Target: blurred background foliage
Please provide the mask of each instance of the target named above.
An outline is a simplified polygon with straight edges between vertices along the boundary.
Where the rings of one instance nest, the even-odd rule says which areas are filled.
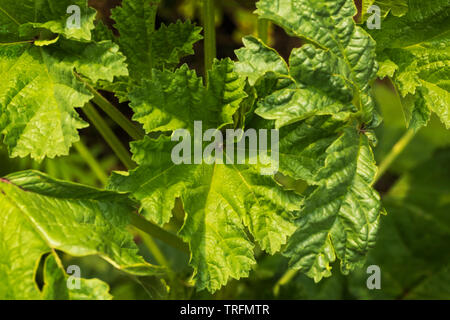
[[[406,299],[450,299],[450,208],[450,131],[446,130],[437,118],[433,118],[427,127],[420,130],[404,151],[394,162],[376,186],[382,195],[388,215],[383,217],[376,247],[369,254],[367,265],[375,264],[381,267],[381,290],[368,290],[366,284],[368,275],[365,267],[347,276],[340,275],[338,264],[333,266],[333,276],[317,284],[302,274],[293,274],[279,283],[287,268],[287,260],[279,255],[270,256],[257,251],[258,263],[249,278],[231,282],[212,296],[206,292],[196,292],[189,278],[192,272],[187,265],[188,257],[161,242],[154,240],[164,253],[174,272],[163,279],[131,277],[114,269],[110,265],[98,258],[72,258],[64,255],[64,263],[80,265],[85,278],[98,277],[110,284],[112,293],[116,299],[165,299],[170,298],[187,299],[191,298],[200,299],[212,298],[223,299]],[[0,177],[12,172],[28,169],[37,169],[59,178],[94,186],[103,187],[111,170],[125,170],[93,127],[81,130],[82,141],[72,148],[70,155],[37,163],[29,159],[9,159],[6,150],[0,144]],[[256,33],[255,0],[218,0],[216,17],[217,33],[217,52],[219,58],[230,57],[235,58],[234,51],[240,47],[242,36]],[[389,81],[379,81],[374,84],[377,105],[384,119],[383,124],[377,129],[378,145],[375,149],[375,155],[378,162],[382,160],[406,131],[405,122],[400,102]],[[162,0],[158,15],[158,24],[188,19],[202,25],[200,0]],[[272,26],[270,30],[269,41],[284,57],[288,56],[292,48],[300,46],[301,42],[286,35],[282,29]],[[120,4],[121,0],[90,0],[90,4],[98,10],[98,17],[112,29],[115,22],[110,19],[110,10]],[[132,230],[143,255],[154,264],[158,262],[149,249],[154,243],[136,230]],[[200,41],[195,48],[196,55],[184,59],[186,63],[203,75],[203,47]],[[106,120],[126,146],[130,139],[105,116]],[[86,149],[97,159],[98,164],[95,173],[86,162]],[[123,113],[132,116],[127,104],[120,104],[112,95],[104,94],[119,107]]]

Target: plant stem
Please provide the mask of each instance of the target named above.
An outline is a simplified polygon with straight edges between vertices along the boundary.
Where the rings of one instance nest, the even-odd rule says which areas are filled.
[[[297,274],[299,270],[292,269],[288,269],[283,275],[277,282],[274,287],[273,292],[275,296],[278,296],[280,288],[284,285],[290,282]]]
[[[141,230],[137,231],[142,240],[145,245],[149,250],[154,257],[157,262],[162,266],[168,267],[169,269],[169,264],[167,260],[160,250],[155,242],[151,236]]]
[[[416,133],[413,129],[408,129],[405,133],[400,139],[392,148],[388,154],[383,160],[380,164],[376,175],[374,180],[374,184],[380,179],[387,170],[403,151],[406,147],[411,141],[414,137]],[[403,109],[403,103],[402,98],[397,88],[393,79],[389,78],[398,99]]]
[[[212,68],[214,59],[216,56],[216,45],[215,22],[215,13],[214,0],[203,0],[203,19],[205,39],[204,40],[204,53],[205,73],[207,78],[208,71]]]
[[[138,127],[126,117],[111,103],[105,98],[94,88],[90,84],[85,81],[78,75],[76,75],[80,81],[82,81],[90,92],[94,95],[93,101],[115,122],[131,137],[135,140],[140,140],[144,137],[145,133],[142,129]]]
[[[94,94],[93,102],[94,102],[113,120],[126,132],[135,140],[142,140],[145,134],[141,129],[137,127],[127,118],[113,105],[105,98],[101,95],[94,89],[93,95]]]
[[[96,175],[99,181],[104,185],[106,185],[108,178],[107,174],[106,174],[97,161],[93,156],[89,150],[81,140],[80,141],[74,144],[74,146],[77,151],[80,155],[86,162],[91,169]]]
[[[189,249],[187,245],[180,238],[173,234],[150,222],[141,216],[135,213],[130,214],[131,224],[137,228],[152,236],[161,240],[175,248],[185,253],[189,254]]]
[[[269,21],[266,19],[258,19],[257,24],[257,29],[258,37],[266,44],[268,44],[269,28]]]
[[[416,133],[413,129],[408,129],[405,133],[400,139],[392,148],[388,154],[383,160],[380,164],[374,183],[378,181],[391,165],[404,150],[406,147],[414,137]]]
[[[90,121],[96,128],[111,148],[128,170],[130,170],[136,167],[136,165],[131,158],[129,153],[127,149],[123,146],[121,142],[107,124],[91,103],[87,103],[82,109]]]

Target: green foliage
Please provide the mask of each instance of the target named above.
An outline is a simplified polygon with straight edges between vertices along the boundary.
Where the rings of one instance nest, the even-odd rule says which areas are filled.
[[[24,157],[29,155],[40,162],[46,157],[52,158],[62,155],[67,155],[72,144],[79,140],[78,130],[87,126],[74,109],[81,107],[93,97],[75,71],[94,82],[101,80],[113,81],[114,76],[123,76],[128,74],[124,61],[124,56],[118,52],[118,47],[109,41],[93,42],[74,41],[78,39],[90,40],[90,30],[94,28],[93,21],[94,15],[88,13],[92,23],[84,23],[79,34],[57,26],[61,24],[54,21],[43,23],[56,16],[52,10],[60,11],[62,20],[67,18],[65,14],[67,6],[50,8],[40,1],[29,1],[29,6],[13,1],[5,0],[0,3],[0,20],[2,27],[0,37],[0,73],[2,80],[0,87],[0,131],[12,157]],[[33,27],[46,28],[55,34],[56,38],[42,47],[40,35],[36,39],[30,34],[20,34],[18,30],[33,20]],[[86,7],[86,1],[78,1],[82,4]],[[46,36],[45,31],[39,34]]]
[[[258,166],[217,164],[175,165],[171,158],[171,151],[176,144],[166,136],[161,136],[157,139],[147,138],[132,144],[132,152],[139,167],[128,175],[119,173],[113,174],[109,187],[117,190],[131,192],[136,199],[141,201],[144,215],[156,223],[163,225],[170,220],[176,197],[181,199],[187,216],[183,227],[180,232],[181,237],[190,244],[192,255],[191,262],[195,270],[198,289],[207,288],[214,292],[227,282],[230,277],[237,279],[247,275],[254,261],[253,254],[253,244],[245,232],[244,227],[248,228],[253,237],[263,249],[270,253],[278,251],[285,242],[287,237],[295,230],[289,219],[289,213],[295,209],[300,197],[289,191],[283,191],[271,177],[260,176]],[[174,72],[154,72],[152,80],[144,82],[144,86],[129,94],[135,113],[136,120],[142,122],[147,132],[158,131],[166,131],[185,128],[194,134],[193,122],[200,119],[206,128],[218,128],[233,121],[231,117],[235,112],[246,95],[242,90],[243,82],[233,70],[233,62],[228,60],[216,61],[209,74],[207,88],[203,87],[201,79],[196,77],[195,73],[184,66]],[[178,109],[180,102],[184,104],[185,110]],[[182,84],[190,83],[184,89]]]
[[[244,40],[245,48],[238,51],[238,68],[244,76],[251,74],[249,81],[254,84],[259,96],[255,113],[266,119],[275,121],[275,126],[281,128],[281,136],[286,129],[298,131],[289,138],[297,138],[300,131],[304,145],[295,154],[297,158],[285,159],[281,150],[280,172],[305,180],[313,187],[308,191],[295,220],[298,229],[289,240],[285,252],[290,259],[292,268],[299,269],[317,281],[331,275],[331,264],[338,257],[341,261],[341,269],[344,274],[362,264],[369,248],[373,247],[381,211],[380,197],[372,187],[376,171],[370,143],[371,137],[361,128],[369,128],[378,125],[379,119],[374,110],[374,103],[370,91],[370,84],[376,77],[375,44],[368,34],[352,21],[357,9],[351,1],[327,1],[313,5],[306,1],[263,1],[257,2],[258,12],[262,18],[269,19],[284,28],[287,33],[307,40],[309,43],[293,50],[287,65],[280,56],[257,39],[249,38]],[[331,115],[333,120],[328,120],[320,126],[319,116]],[[305,158],[313,160],[313,165],[307,169]],[[337,27],[330,31],[325,27],[333,22]]]
[[[0,292],[2,297],[8,299],[24,299],[37,298],[39,294],[34,283],[36,268],[42,255],[55,250],[60,250],[74,256],[99,255],[116,267],[132,274],[145,275],[159,272],[157,268],[145,262],[137,253],[137,248],[125,228],[129,223],[129,213],[133,211],[133,206],[125,195],[90,188],[66,182],[58,181],[33,171],[25,171],[8,176],[0,181],[0,202],[2,209],[1,223],[2,245],[1,255],[4,262],[0,265],[1,283]],[[23,242],[23,246],[16,245]]]
[[[113,10],[112,17],[116,22],[115,27],[119,30],[120,34],[119,42],[122,51],[127,57],[127,62],[129,66],[131,79],[139,81],[144,78],[149,78],[152,72],[152,68],[159,68],[176,66],[181,58],[194,53],[192,47],[194,43],[203,38],[200,34],[201,28],[197,27],[188,21],[183,23],[180,21],[174,24],[168,26],[162,25],[159,30],[155,30],[155,23],[157,8],[159,0],[151,0],[153,1],[141,0],[137,1],[131,0],[126,0],[122,2],[122,6],[118,7]]]
[[[369,31],[377,43],[378,58],[381,64],[379,76],[383,77],[388,76],[392,78],[401,96],[404,100],[403,106],[406,120],[408,127],[416,130],[428,123],[431,111],[435,112],[448,129],[450,126],[450,97],[448,80],[449,76],[449,52],[448,47],[450,42],[449,31],[450,24],[448,14],[450,6],[450,1],[444,0],[425,2],[418,0],[408,0],[408,13],[401,17],[390,15],[382,22],[382,29]]]

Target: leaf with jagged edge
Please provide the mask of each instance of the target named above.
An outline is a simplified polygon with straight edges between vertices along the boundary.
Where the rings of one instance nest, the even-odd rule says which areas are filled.
[[[317,184],[316,175],[317,171],[325,165],[326,151],[330,146],[339,136],[341,127],[346,124],[345,122],[333,119],[331,116],[319,116],[306,119],[303,121],[279,128],[280,135],[279,148],[279,172],[297,180],[303,180],[311,184]]]
[[[299,209],[296,221],[298,229],[288,242],[285,254],[291,258],[291,266],[318,280],[331,274],[329,264],[337,258],[341,259],[341,270],[345,273],[362,264],[369,248],[373,246],[379,218],[382,211],[379,197],[372,186],[376,168],[369,143],[367,128],[378,126],[380,119],[375,111],[370,86],[376,77],[375,42],[363,29],[357,26],[353,19],[356,9],[352,0],[328,1],[284,0],[274,1],[262,0],[257,3],[257,13],[263,18],[268,19],[284,28],[288,34],[303,39],[308,43],[292,51],[288,65],[271,49],[257,39],[249,38],[244,40],[245,48],[236,51],[239,61],[237,70],[250,77],[258,94],[256,113],[280,128],[280,172],[288,176],[306,181],[310,186],[306,191],[304,200]]]
[[[51,158],[62,155],[67,155],[72,144],[80,139],[77,130],[88,126],[80,117],[74,108],[81,107],[93,97],[75,72],[79,73],[94,82],[100,79],[112,81],[114,76],[128,75],[125,63],[125,57],[118,51],[118,47],[109,41],[82,43],[60,39],[57,43],[43,47],[38,47],[31,44],[0,44],[0,75],[2,79],[0,83],[0,131],[4,136],[4,142],[7,146],[11,157],[24,157],[28,155],[39,161],[47,157]]]
[[[279,77],[289,76],[289,71],[288,66],[282,57],[273,49],[267,46],[261,41],[254,37],[245,37],[242,39],[244,47],[235,51],[239,61],[236,64],[236,71],[240,74],[247,77],[250,85],[254,85],[257,81],[259,79],[269,72],[274,73]]]
[[[129,215],[135,208],[126,195],[108,191],[104,191],[72,183],[55,180],[43,174],[33,171],[25,171],[10,175],[0,181],[0,206],[3,210],[0,214],[0,233],[2,245],[0,249],[0,298],[5,299],[39,299],[41,295],[35,282],[36,269],[42,256],[54,250],[59,250],[73,256],[98,255],[119,269],[134,275],[149,275],[161,273],[162,269],[149,264],[141,257],[131,235],[125,230],[131,220]]]
[[[167,26],[163,24],[158,30],[155,30],[155,19],[159,0],[123,0],[121,6],[112,9],[112,18],[116,21],[115,28],[120,32],[119,42],[122,52],[126,55],[131,79],[139,82],[143,79],[149,78],[152,73],[152,68],[162,69],[163,67],[171,68],[177,65],[182,57],[193,54],[193,45],[203,37],[200,34],[201,28],[196,26],[188,21],[184,22],[178,21],[177,23]]]
[[[197,76],[195,71],[190,69],[185,65],[173,72],[168,70],[161,71],[154,69],[152,79],[143,81],[142,86],[136,87],[131,91],[129,95],[134,113],[133,119],[143,124],[144,128],[147,132],[162,131],[169,131],[182,128],[192,129],[196,120],[203,120],[203,128],[218,128],[227,124],[233,123],[233,115],[246,95],[244,88],[245,79],[241,78],[234,70],[234,63],[229,59],[215,60],[209,75],[206,88],[203,84],[202,78]]]
[[[110,300],[113,298],[109,292],[109,285],[106,283],[98,279],[91,279],[77,278],[69,279],[62,265],[58,265],[56,254],[55,251],[45,259],[44,266],[44,283],[41,294],[42,299],[49,300]],[[68,280],[70,284],[75,287],[68,287]],[[77,280],[79,285],[77,287]]]
[[[262,18],[270,20],[281,27],[290,35],[304,39],[308,43],[300,48],[293,50],[290,59],[291,75],[297,83],[298,89],[304,92],[295,94],[290,91],[274,93],[272,108],[264,107],[264,114],[258,113],[266,118],[267,112],[271,110],[270,116],[275,117],[281,115],[289,117],[294,121],[301,119],[301,115],[307,116],[312,112],[319,114],[333,114],[342,108],[347,111],[352,104],[360,111],[359,117],[369,126],[375,126],[379,124],[379,118],[374,109],[374,104],[369,85],[376,79],[377,65],[375,59],[375,41],[360,27],[355,24],[353,18],[357,12],[354,2],[350,0],[327,0],[321,1],[299,0],[261,0],[256,4],[257,9],[256,13]],[[302,101],[302,96],[308,96],[307,101]],[[309,101],[316,101],[309,106]]]
[[[302,198],[291,191],[284,191],[271,176],[260,175],[261,164],[247,165],[210,164],[204,163],[174,165],[171,156],[172,149],[178,143],[171,141],[170,137],[162,135],[157,140],[147,137],[141,141],[132,143],[133,158],[140,166],[128,174],[114,173],[109,184],[109,188],[131,192],[132,196],[142,203],[142,214],[161,226],[170,220],[176,198],[181,198],[186,214],[185,223],[180,233],[184,240],[190,244],[192,255],[191,259],[198,288],[216,291],[230,279],[247,276],[254,262],[253,251],[254,244],[246,234],[246,228],[264,250],[272,254],[280,249],[294,229],[290,219],[290,212],[297,207]],[[144,81],[144,85],[130,94],[132,106],[136,113],[135,119],[144,124],[144,129],[149,133],[155,131],[171,131],[183,128],[194,134],[194,121],[202,121],[203,130],[220,128],[227,124],[233,124],[233,116],[246,96],[244,89],[244,79],[234,72],[234,64],[230,59],[216,60],[209,74],[206,88],[193,71],[184,66],[174,72],[154,70],[152,81]]]
[[[424,2],[419,0],[408,0],[409,11],[402,17],[397,17],[390,15],[382,22],[382,30],[368,30],[377,42],[378,58],[381,64],[381,77],[386,76],[392,77],[397,88],[402,97],[408,100],[404,107],[408,127],[417,130],[428,123],[430,111],[435,112],[448,129],[450,126],[450,87],[449,83],[450,71],[450,54],[448,48],[450,41],[450,21],[449,16],[450,0],[441,0]]]
[[[139,80],[146,77],[151,74],[152,62],[152,38],[154,33],[157,8],[160,0],[123,0],[121,6],[114,8],[111,12],[111,17],[116,22],[115,27],[120,32],[120,37],[119,42],[121,50],[127,58],[127,62],[130,72],[130,77]]]
[[[371,6],[375,5],[379,7],[381,11],[381,17],[386,17],[390,13],[395,16],[401,17],[407,13],[408,9],[408,0],[362,0],[362,22],[365,22],[368,17],[373,13],[368,12],[368,10]]]
[[[236,69],[242,76],[249,76],[249,84],[255,84],[259,96],[264,98],[259,100],[255,113],[266,119],[275,120],[277,128],[302,120],[315,115],[333,115],[337,118],[345,118],[349,112],[356,111],[351,103],[352,99],[352,89],[348,86],[340,75],[345,72],[339,62],[328,52],[317,52],[313,46],[309,45],[293,50],[290,59],[290,68],[275,50],[269,48],[259,40],[253,37],[246,37],[244,40],[245,48],[239,49],[236,53],[239,59]]]
[[[53,33],[62,35],[68,39],[81,40],[91,40],[91,31],[94,27],[94,23],[96,11],[88,6],[88,0],[69,0],[47,1],[25,0],[21,1],[9,0],[0,0],[0,42],[10,42],[24,40],[32,40],[35,36],[39,37],[43,29]],[[67,13],[68,9],[70,5],[75,5],[79,7],[80,11],[80,27],[71,27],[66,24],[72,13]]]
[[[153,65],[158,68],[172,68],[179,64],[181,58],[194,54],[193,45],[204,37],[200,34],[202,29],[202,28],[194,25],[189,21],[183,22],[179,20],[177,22],[168,25],[162,24],[160,28],[155,32],[152,40],[153,60]]]
[[[331,275],[331,269],[330,264],[339,258],[341,262],[341,271],[345,274],[356,267],[361,266],[364,262],[368,249],[374,246],[381,210],[380,197],[372,187],[376,171],[373,155],[366,136],[358,133],[357,129],[353,127],[348,127],[343,129],[341,136],[326,150],[325,166],[318,171],[315,178],[318,184],[306,198],[297,220],[298,229],[290,238],[284,254],[290,258],[290,266],[295,269],[299,269],[318,282],[323,278]]]
[[[256,165],[200,164],[190,164],[174,165],[171,156],[172,150],[177,143],[171,141],[171,137],[161,136],[155,140],[148,137],[132,144],[133,158],[140,166],[128,174],[114,173],[109,184],[109,188],[131,192],[132,196],[141,202],[143,215],[161,226],[170,220],[176,198],[181,198],[186,215],[185,221],[180,233],[183,240],[189,243],[191,251],[191,264],[194,268],[197,290],[206,288],[213,293],[232,278],[246,277],[255,261],[253,251],[254,245],[246,233],[246,227],[263,250],[272,254],[278,251],[295,228],[291,221],[291,213],[301,201],[301,197],[290,191],[283,190],[271,176],[262,176]]]

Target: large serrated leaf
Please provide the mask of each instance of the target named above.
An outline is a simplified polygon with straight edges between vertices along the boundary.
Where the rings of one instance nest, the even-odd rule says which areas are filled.
[[[156,223],[162,225],[171,219],[175,199],[180,196],[187,216],[180,234],[185,241],[189,243],[192,253],[191,263],[194,267],[196,276],[198,289],[217,290],[231,278],[238,278],[247,276],[254,262],[253,253],[253,244],[245,232],[244,225],[263,249],[272,254],[279,250],[290,234],[294,231],[289,212],[295,209],[301,198],[292,192],[282,190],[270,176],[262,176],[254,167],[246,165],[207,164],[189,165],[175,165],[171,158],[171,151],[176,144],[168,137],[162,136],[156,140],[148,138],[133,144],[134,159],[140,166],[128,175],[113,174],[110,183],[110,188],[131,192],[133,196],[142,203],[143,214]]]
[[[79,185],[55,180],[35,171],[25,171],[8,176],[0,181],[0,205],[2,209],[0,216],[0,232],[2,245],[0,249],[0,296],[4,299],[40,299],[40,293],[35,282],[36,268],[42,255],[57,249],[74,256],[98,255],[117,268],[135,275],[150,275],[160,272],[158,268],[147,263],[137,253],[138,249],[131,235],[125,229],[129,222],[129,213],[133,211],[133,206],[125,195],[86,187]]]
[[[336,257],[340,259],[342,272],[345,273],[363,264],[368,249],[374,246],[381,208],[380,198],[372,186],[376,172],[376,168],[368,140],[364,135],[359,134],[355,128],[346,128],[340,137],[326,150],[327,156],[324,167],[318,171],[315,177],[318,185],[305,200],[304,205],[297,220],[298,230],[290,239],[285,252],[290,259],[291,266],[304,272],[316,281],[331,275],[330,263],[335,261]]]
[[[125,57],[118,52],[118,47],[109,41],[96,43],[92,42],[83,44],[62,39],[57,43],[49,46],[39,47],[29,44],[0,44],[0,75],[2,79],[0,86],[0,131],[4,136],[4,140],[12,157],[24,157],[28,155],[35,159],[40,161],[46,157],[52,158],[56,156],[68,154],[70,146],[79,139],[77,130],[88,126],[78,115],[74,108],[81,107],[91,99],[92,95],[74,72],[80,73],[95,82],[100,79],[112,81],[114,76],[128,75],[124,61]]]
[[[239,77],[234,71],[234,63],[229,59],[214,62],[213,68],[209,73],[207,88],[203,84],[202,78],[198,77],[195,71],[190,69],[185,65],[173,72],[166,70],[162,71],[154,70],[152,79],[143,81],[143,85],[134,89],[130,94],[131,106],[135,113],[133,119],[143,124],[146,132],[161,131],[169,131],[184,128],[193,130],[194,121],[202,119],[204,128],[217,128],[233,122],[232,116],[239,107],[240,102],[247,96],[244,90],[244,79]]]

